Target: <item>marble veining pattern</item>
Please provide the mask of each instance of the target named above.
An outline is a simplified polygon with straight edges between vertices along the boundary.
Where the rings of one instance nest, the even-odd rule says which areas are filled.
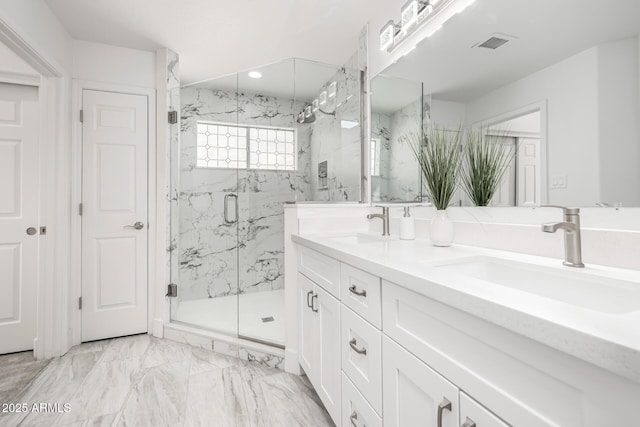
[[[225,426],[329,426],[333,424],[315,392],[305,377],[297,377],[262,364],[223,355],[212,351],[146,335],[139,335],[77,346],[64,356],[49,363],[24,390],[4,399],[10,402],[71,404],[69,412],[29,413],[0,414],[0,426]],[[10,370],[4,381],[18,374]]]

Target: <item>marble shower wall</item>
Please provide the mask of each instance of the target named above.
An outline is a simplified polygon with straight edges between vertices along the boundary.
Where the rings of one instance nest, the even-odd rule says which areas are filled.
[[[179,246],[180,258],[179,278],[181,285],[180,299],[185,300],[217,297],[239,293],[283,289],[284,242],[283,203],[304,197],[304,186],[296,186],[296,171],[247,170],[203,168],[196,168],[196,124],[198,120],[244,125],[293,127],[294,115],[304,106],[290,99],[281,99],[271,96],[243,94],[207,88],[190,87],[181,89],[182,112],[181,127],[179,214],[180,230]],[[229,193],[238,193],[238,224],[225,224],[223,216],[224,198]],[[308,146],[299,134],[299,166],[304,170],[310,162],[304,158]],[[240,269],[238,278],[237,263]]]
[[[408,137],[419,134],[422,125],[426,133],[430,126],[430,98],[426,95],[422,104],[419,99],[397,111],[390,114],[379,112],[371,112],[371,135],[380,141],[380,157],[379,176],[372,177],[372,199],[378,201],[421,201],[421,173],[412,151],[408,143]]]
[[[359,69],[359,55],[355,54],[331,79],[318,89],[318,93],[327,90],[332,81],[337,82],[336,97],[328,99],[327,104],[320,107],[325,111],[336,115],[328,115],[317,111],[315,123],[300,126],[309,133],[309,145],[311,152],[309,170],[310,197],[305,200],[322,201],[360,201],[361,147],[361,77]],[[327,186],[321,186],[318,177],[318,167],[320,162],[327,161]],[[343,121],[354,122],[356,126],[349,128],[342,125]]]

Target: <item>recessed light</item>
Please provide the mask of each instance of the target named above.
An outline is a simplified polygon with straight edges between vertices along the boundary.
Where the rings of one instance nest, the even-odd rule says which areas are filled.
[[[350,120],[341,120],[341,128],[346,129],[351,129],[359,125],[359,123],[358,121]]]
[[[251,78],[258,79],[262,77],[262,73],[258,71],[250,71],[248,74],[249,77]]]

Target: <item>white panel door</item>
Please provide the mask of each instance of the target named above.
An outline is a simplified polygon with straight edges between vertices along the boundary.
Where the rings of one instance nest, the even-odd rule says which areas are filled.
[[[383,381],[384,385],[383,394],[383,403],[384,427],[457,427],[459,418],[458,389],[451,383],[407,351],[387,337],[383,335]]]
[[[490,203],[490,206],[508,207],[516,205],[516,156],[514,155],[505,172]],[[512,137],[499,137],[493,142],[500,141],[504,144],[511,147],[512,150],[514,150],[514,154],[517,153],[517,139]]]
[[[83,205],[82,230],[82,341],[87,341],[147,332],[147,202],[148,96],[83,90],[83,169],[82,200]]]
[[[518,202],[518,206],[536,206],[540,205],[541,190],[540,161],[540,140],[536,138],[519,138],[518,143],[518,174],[517,178],[518,188],[517,192]]]
[[[39,197],[38,136],[38,90],[34,87],[4,84],[0,84],[0,354],[28,350],[33,348],[36,331],[38,244],[38,201]],[[26,234],[30,226],[36,234]]]

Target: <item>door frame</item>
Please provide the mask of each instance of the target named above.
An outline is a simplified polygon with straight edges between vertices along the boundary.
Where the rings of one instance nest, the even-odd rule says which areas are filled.
[[[38,246],[37,317],[37,328],[34,343],[34,354],[37,359],[43,359],[60,356],[70,349],[67,320],[68,266],[69,259],[65,250],[69,243],[68,205],[69,189],[68,159],[69,149],[68,93],[69,85],[68,71],[58,63],[35,48],[37,44],[26,38],[0,15],[0,41],[27,63],[39,74],[39,78],[17,74],[3,75],[3,80],[9,83],[33,84],[39,87],[38,97],[40,118],[38,147],[39,153],[39,225],[47,226],[47,235],[41,237]]]
[[[517,118],[532,113],[540,111],[540,132],[539,136],[540,142],[540,184],[541,188],[540,197],[540,205],[547,204],[549,199],[548,178],[548,123],[547,100],[545,99],[492,117],[490,117],[476,122],[471,125],[475,128],[479,128],[492,126],[502,122]],[[510,131],[507,135],[516,137],[525,135]]]
[[[82,219],[78,212],[78,207],[82,199],[82,125],[79,116],[82,105],[83,90],[92,90],[137,95],[143,95],[148,97],[148,124],[147,189],[148,228],[147,261],[147,333],[151,333],[153,329],[153,320],[155,316],[155,298],[158,279],[164,280],[157,267],[161,265],[161,261],[157,257],[156,245],[160,243],[158,239],[157,202],[158,187],[157,172],[156,107],[156,89],[150,88],[106,83],[74,79],[72,85],[71,118],[72,118],[71,177],[72,186],[71,191],[71,272],[69,298],[69,327],[71,331],[71,345],[77,345],[81,343],[81,311],[78,307],[78,300],[82,294],[82,259],[81,255],[82,229]]]

